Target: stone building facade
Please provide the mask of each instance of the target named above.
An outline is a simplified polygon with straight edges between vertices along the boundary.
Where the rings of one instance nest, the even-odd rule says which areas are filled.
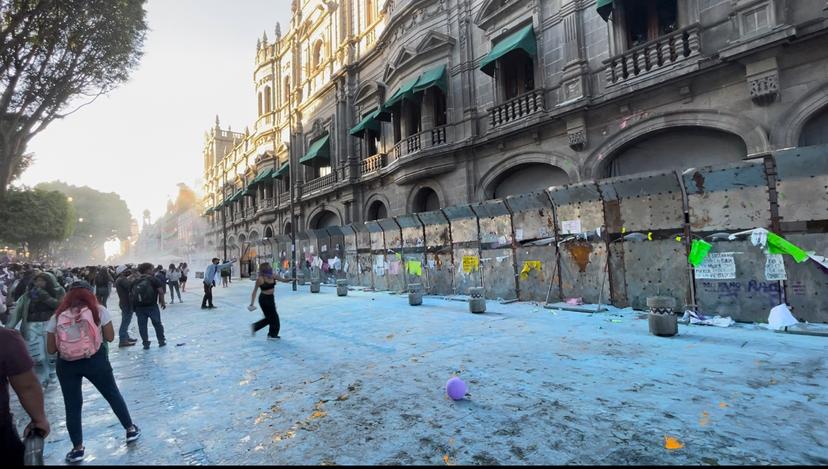
[[[205,134],[204,169],[209,245],[220,254],[225,232],[232,255],[250,256],[257,241],[290,231],[294,222],[298,231],[355,223],[529,192],[552,186],[655,170],[683,169],[763,157],[776,149],[828,143],[828,3],[820,0],[294,0],[291,25],[259,40],[253,74],[259,118],[241,133],[222,129],[219,122]]]

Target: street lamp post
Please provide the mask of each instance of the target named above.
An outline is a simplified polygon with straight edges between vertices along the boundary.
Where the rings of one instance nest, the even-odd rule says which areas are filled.
[[[289,147],[288,159],[289,165],[290,191],[291,247],[292,253],[291,253],[293,268],[292,290],[297,292],[297,281],[298,271],[296,247],[296,227],[295,204],[294,205],[296,179],[295,175],[298,174],[298,164],[293,164],[295,159],[297,162],[299,158],[294,158],[295,149],[293,145],[294,140],[293,135],[294,130],[293,121],[293,105],[292,107],[293,95],[292,91],[289,87],[288,94],[289,138],[288,148]],[[295,74],[291,73],[292,77],[289,83],[293,87]],[[296,35],[293,35],[294,44],[292,44],[295,53],[296,45]]]

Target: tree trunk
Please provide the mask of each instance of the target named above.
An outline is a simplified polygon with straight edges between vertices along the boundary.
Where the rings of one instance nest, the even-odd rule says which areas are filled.
[[[28,140],[28,136],[3,127],[5,126],[0,125],[0,204],[5,199],[5,195],[9,184],[11,183],[17,166],[22,160]]]

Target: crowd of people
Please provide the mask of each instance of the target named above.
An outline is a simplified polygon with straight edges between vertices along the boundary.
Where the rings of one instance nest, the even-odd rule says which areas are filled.
[[[171,264],[166,268],[148,263],[113,266],[91,266],[66,269],[51,268],[45,265],[15,264],[0,265],[0,320],[4,327],[0,329],[0,453],[10,456],[10,462],[23,464],[23,446],[11,416],[8,384],[12,386],[24,409],[32,419],[24,432],[25,437],[35,432],[44,438],[50,431],[44,408],[43,392],[57,378],[64,398],[67,428],[73,448],[66,456],[66,462],[78,462],[85,458],[81,425],[82,389],[83,377],[91,382],[107,401],[125,429],[127,444],[140,438],[140,430],[132,421],[125,402],[117,386],[108,357],[108,343],[114,341],[115,332],[107,305],[114,286],[122,318],[118,333],[119,347],[135,346],[138,341],[127,334],[134,314],[137,318],[139,332],[144,350],[149,349],[148,322],[152,322],[159,348],[166,345],[160,309],[166,309],[166,294],[169,289],[171,303],[177,298],[182,303],[181,291],[186,292],[189,269],[186,263]]]
[[[109,358],[109,343],[114,341],[116,333],[107,305],[114,287],[122,319],[117,334],[119,347],[132,347],[139,341],[128,334],[133,315],[137,318],[139,333],[144,350],[150,349],[148,323],[152,323],[159,348],[167,345],[160,311],[167,308],[166,295],[169,290],[171,304],[185,292],[190,271],[186,263],[165,266],[143,263],[112,266],[91,266],[65,269],[51,268],[45,265],[9,264],[0,266],[0,336],[0,454],[9,455],[10,462],[23,464],[23,444],[11,417],[9,383],[32,422],[24,429],[24,436],[35,434],[45,438],[50,430],[44,407],[44,392],[57,378],[64,400],[67,428],[73,447],[66,457],[66,462],[78,462],[85,458],[81,421],[82,379],[89,380],[107,401],[126,432],[127,444],[137,440],[141,433],[133,421],[115,380]],[[260,265],[248,308],[255,311],[256,292],[264,318],[251,325],[252,334],[269,325],[267,340],[278,339],[280,326],[274,298],[276,282],[292,282],[290,278],[275,275],[270,263]],[[214,309],[212,291],[220,277],[223,281],[236,259],[222,263],[215,257],[204,271],[202,309]]]

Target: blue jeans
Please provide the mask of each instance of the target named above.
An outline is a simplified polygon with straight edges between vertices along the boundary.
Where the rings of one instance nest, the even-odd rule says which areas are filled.
[[[174,302],[175,297],[175,293],[177,292],[179,300],[180,303],[181,301],[180,288],[179,290],[180,285],[178,281],[170,281],[169,284],[169,289],[171,296],[171,303]]]
[[[119,329],[119,339],[123,341],[129,339],[128,330],[133,316],[133,312],[130,304],[126,303],[118,303],[121,311],[122,319]]]
[[[139,329],[139,333],[142,340],[143,345],[149,345],[150,343],[148,336],[148,320],[151,320],[159,344],[165,343],[164,328],[161,322],[160,310],[157,304],[152,306],[135,306],[134,311],[137,317]]]
[[[107,401],[119,420],[124,429],[130,428],[133,424],[126,404],[118,388],[113,375],[112,368],[107,356],[105,347],[101,346],[98,352],[89,358],[73,361],[57,360],[57,374],[64,399],[67,429],[74,447],[80,445],[83,441],[81,411],[83,406],[82,385],[82,378],[89,380]]]

